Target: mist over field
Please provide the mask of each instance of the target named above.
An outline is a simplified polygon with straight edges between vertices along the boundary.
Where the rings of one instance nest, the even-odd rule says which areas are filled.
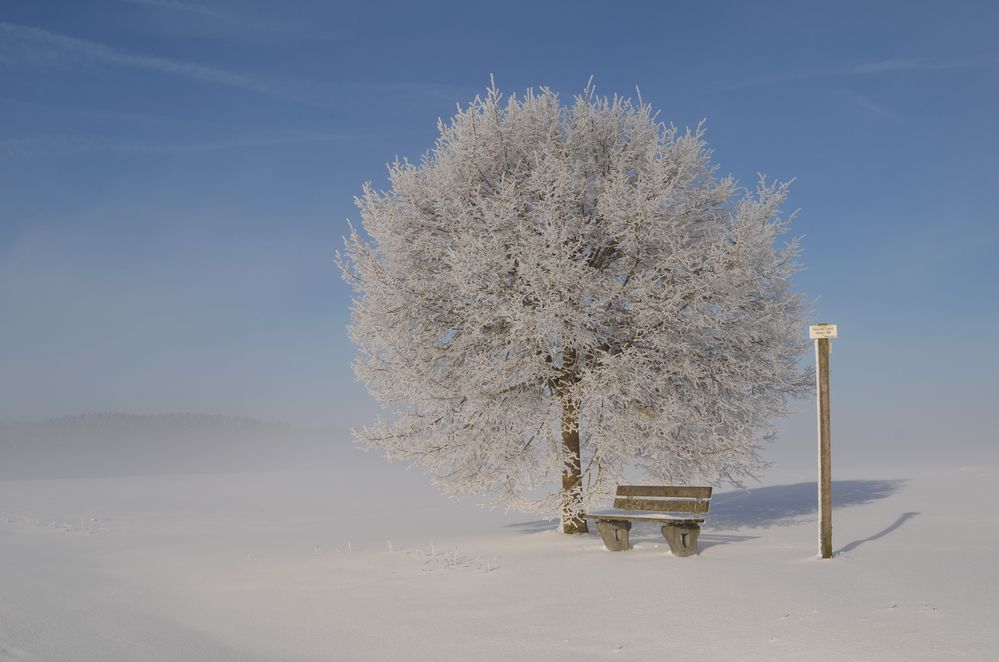
[[[0,425],[0,453],[5,461],[0,466],[0,480],[75,478],[99,478],[175,474],[230,473],[244,471],[269,471],[327,464],[353,456],[356,450],[348,440],[335,438],[339,430],[306,428],[248,418],[203,414],[171,414],[149,415],[104,413],[61,417],[38,422]]]

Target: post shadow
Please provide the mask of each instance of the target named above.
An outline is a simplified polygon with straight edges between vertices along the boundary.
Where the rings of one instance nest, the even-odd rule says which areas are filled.
[[[904,523],[920,514],[919,512],[905,512],[898,519],[885,529],[869,537],[851,542],[835,552],[835,554],[847,553],[855,549],[864,543],[876,540],[888,535],[903,525]]]

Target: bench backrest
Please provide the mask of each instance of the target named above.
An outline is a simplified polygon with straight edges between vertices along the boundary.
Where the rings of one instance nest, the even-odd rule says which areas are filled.
[[[614,505],[616,509],[650,511],[672,513],[707,513],[713,487],[619,485]]]

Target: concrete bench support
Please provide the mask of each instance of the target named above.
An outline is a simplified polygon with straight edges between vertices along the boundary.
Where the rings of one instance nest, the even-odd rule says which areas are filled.
[[[632,522],[627,520],[597,520],[597,529],[606,547],[610,551],[625,551],[630,548],[629,533],[632,526]]]
[[[700,527],[698,524],[663,524],[661,528],[662,533],[670,548],[672,554],[679,557],[686,557],[698,554],[698,538]]]

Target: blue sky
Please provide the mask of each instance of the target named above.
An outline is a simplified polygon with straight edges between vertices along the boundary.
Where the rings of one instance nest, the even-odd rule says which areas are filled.
[[[801,209],[793,233],[805,236],[799,287],[815,300],[815,317],[841,325],[833,356],[834,433],[858,461],[878,448],[916,452],[944,441],[976,453],[996,446],[989,415],[999,394],[996,342],[999,229],[994,201],[999,187],[999,4],[991,2],[821,3],[666,2],[344,3],[314,1],[114,0],[47,2],[0,0],[0,422],[92,411],[206,411],[348,427],[363,424],[376,410],[348,369],[352,351],[345,334],[350,296],[332,262],[363,181],[384,182],[385,164],[397,155],[416,157],[434,142],[436,120],[484,89],[491,73],[505,92],[546,85],[571,97],[593,75],[600,92],[642,95],[678,126],[705,120],[720,169],[751,185],[759,171],[778,179],[796,178],[789,207]],[[814,433],[808,401],[787,425],[787,445],[810,450]]]

